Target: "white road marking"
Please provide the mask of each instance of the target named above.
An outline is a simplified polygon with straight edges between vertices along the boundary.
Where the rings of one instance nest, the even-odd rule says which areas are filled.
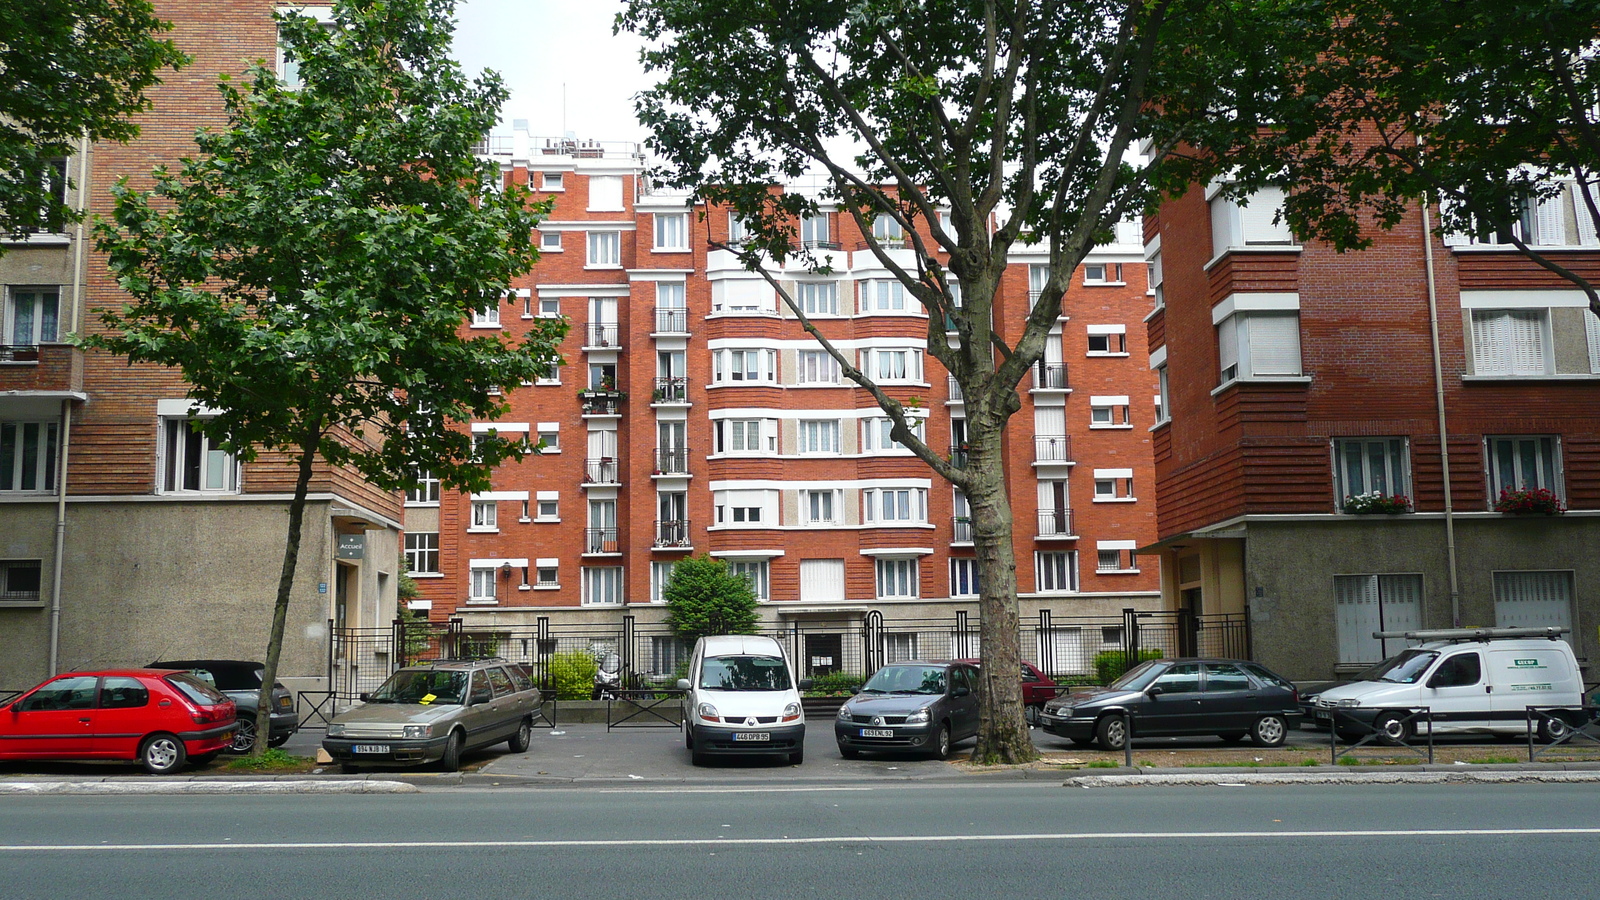
[[[1151,840],[1303,838],[1572,836],[1600,835],[1600,828],[1510,828],[1502,829],[1434,829],[1161,832],[1088,832],[945,835],[846,835],[793,838],[640,839],[433,841],[351,841],[305,842],[86,844],[0,844],[0,852],[78,852],[87,851],[138,852],[237,849],[241,850],[458,849],[483,848],[617,848],[746,845],[750,846],[879,843],[971,843],[1124,840]]]

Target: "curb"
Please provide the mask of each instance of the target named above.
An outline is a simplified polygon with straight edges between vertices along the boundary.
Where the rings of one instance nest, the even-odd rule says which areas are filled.
[[[392,781],[348,781],[289,779],[265,781],[239,781],[207,778],[187,781],[159,781],[131,780],[19,782],[0,783],[0,795],[167,795],[190,794],[218,795],[233,794],[382,794],[419,793],[415,785]]]
[[[1406,784],[1595,783],[1600,783],[1600,770],[1541,770],[1513,769],[1494,771],[1409,767],[1404,770],[1389,769],[1371,772],[1267,773],[1248,769],[1200,774],[1189,772],[1123,770],[1117,773],[1070,777],[1063,782],[1064,787],[1098,788],[1111,787],[1166,786],[1337,785]]]

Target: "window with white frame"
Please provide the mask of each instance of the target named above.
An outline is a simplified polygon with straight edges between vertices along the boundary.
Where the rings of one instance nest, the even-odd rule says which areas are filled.
[[[535,516],[538,521],[545,522],[552,522],[559,521],[559,492],[551,491],[540,491],[535,493]]]
[[[734,455],[745,455],[755,453],[776,453],[776,430],[770,420],[752,419],[727,419],[715,421],[716,453]]]
[[[541,186],[544,191],[564,191],[565,181],[563,172],[543,172],[541,175]]]
[[[800,309],[808,316],[839,316],[838,283],[833,281],[809,281],[797,283],[796,298]]]
[[[440,497],[440,481],[428,470],[418,470],[416,476],[416,486],[406,490],[406,505],[438,505]]]
[[[875,348],[862,351],[861,369],[878,383],[916,383],[922,381],[922,353],[919,349],[905,348]]]
[[[881,600],[892,599],[914,599],[920,596],[919,558],[878,558],[875,565],[876,579],[876,597]]]
[[[59,291],[53,288],[14,287],[7,290],[5,307],[0,322],[0,345],[31,346],[58,341],[60,304]]]
[[[1490,487],[1489,500],[1491,507],[1504,490],[1546,489],[1559,496],[1563,495],[1559,438],[1551,435],[1526,435],[1522,436],[1489,436],[1485,438]]]
[[[1155,424],[1162,424],[1170,421],[1168,370],[1165,361],[1155,369],[1158,379],[1159,393],[1154,396],[1155,412]]]
[[[587,255],[586,262],[588,267],[619,267],[621,263],[620,250],[621,246],[620,231],[588,231],[587,236]]]
[[[0,600],[11,601],[38,601],[42,599],[42,560],[34,559],[0,560]]]
[[[561,314],[559,296],[541,294],[538,299],[538,316],[545,318],[559,318]]]
[[[412,574],[439,574],[439,536],[437,532],[409,532],[405,533],[405,554],[408,572]]]
[[[534,588],[539,589],[551,589],[559,587],[559,558],[541,558],[536,560],[534,579]]]
[[[56,422],[25,421],[9,421],[0,421],[0,492],[43,492],[55,489],[58,442]]]
[[[1407,439],[1399,437],[1360,437],[1356,438],[1337,438],[1333,440],[1335,495],[1338,506],[1342,509],[1350,498],[1368,494],[1375,494],[1388,497],[1409,495]]]
[[[1298,311],[1252,311],[1233,313],[1216,324],[1219,354],[1220,383],[1256,377],[1297,376],[1301,374],[1301,352]]]
[[[840,371],[837,360],[825,350],[799,350],[797,354],[797,384],[819,384],[834,385],[840,382]]]
[[[1112,428],[1131,427],[1131,419],[1129,397],[1121,395],[1091,396],[1090,401],[1090,428]]]
[[[589,211],[620,211],[624,210],[623,197],[623,177],[619,175],[591,175],[588,179]]]
[[[471,568],[470,573],[469,594],[468,603],[497,603],[497,580],[498,568],[489,566]]]
[[[949,561],[950,573],[950,597],[976,597],[980,591],[977,561],[973,558],[951,557]]]
[[[800,491],[800,499],[801,511],[807,525],[835,525],[840,523],[839,515],[842,505],[842,498],[839,491],[831,489],[806,489]]]
[[[874,417],[861,420],[862,453],[882,452],[909,453],[910,449],[893,437],[893,420],[886,417]],[[926,419],[914,417],[908,421],[908,426],[917,439],[925,441],[926,437],[925,431]]]
[[[161,491],[169,492],[236,493],[239,489],[239,466],[233,455],[221,449],[216,440],[202,433],[197,420],[184,417],[167,417],[162,419],[161,470]]]
[[[288,89],[296,91],[302,84],[300,61],[288,55],[280,40],[276,49],[277,70],[280,82]],[[331,34],[337,26],[333,20],[331,6],[306,6],[283,10],[303,17],[316,19],[323,30]]]
[[[499,304],[472,311],[472,317],[471,326],[475,328],[497,328],[501,324]]]
[[[471,523],[468,530],[476,532],[481,531],[496,531],[498,526],[497,519],[498,502],[491,499],[475,499],[471,500]]]
[[[1290,246],[1294,245],[1294,238],[1286,220],[1281,215],[1284,204],[1284,191],[1279,187],[1264,187],[1246,197],[1235,199],[1219,193],[1221,185],[1215,185],[1208,192],[1212,230],[1213,256],[1219,255],[1231,248]]]
[[[1138,569],[1136,552],[1137,542],[1131,541],[1097,541],[1097,573],[1138,573]]]
[[[1115,285],[1124,283],[1123,278],[1123,267],[1121,263],[1085,263],[1083,267],[1084,275],[1084,285]]]
[[[1498,571],[1493,573],[1496,627],[1519,628],[1542,628],[1553,627],[1571,629],[1573,621],[1573,571]]]
[[[617,606],[623,603],[623,566],[592,566],[583,568],[583,586],[581,604],[585,606]]]
[[[1408,642],[1402,639],[1381,639],[1373,637],[1374,632],[1411,630],[1421,627],[1421,611],[1423,591],[1423,576],[1416,574],[1334,575],[1336,630],[1340,664],[1374,663],[1406,648]]]
[[[907,299],[904,286],[900,281],[893,279],[869,279],[860,282],[860,310],[862,314],[903,312],[907,310]]]
[[[830,245],[830,226],[828,213],[822,212],[817,214],[804,216],[801,221],[800,229],[803,245],[809,247],[824,247]]]
[[[727,349],[714,351],[712,355],[713,367],[713,383],[740,382],[753,382],[772,383],[776,381],[777,351],[769,349]]]
[[[1093,501],[1098,502],[1106,502],[1129,501],[1135,499],[1133,491],[1133,469],[1095,469],[1093,473]]]
[[[747,240],[751,238],[751,229],[735,212],[730,211],[728,215],[728,238],[727,243],[736,250]]]
[[[562,234],[560,231],[548,230],[540,232],[540,249],[542,253],[547,253],[562,252]]]
[[[1029,277],[1029,302],[1037,301],[1042,293],[1045,286],[1049,280],[1050,274],[1049,266],[1045,265],[1033,264],[1028,267]]]
[[[688,217],[686,213],[656,213],[654,217],[654,249],[658,251],[681,251],[688,250]]]
[[[1167,304],[1165,289],[1161,286],[1166,282],[1166,272],[1161,266],[1161,242],[1159,237],[1145,249],[1145,267],[1146,276],[1150,281],[1150,295],[1155,298],[1155,309],[1164,309]]]
[[[830,559],[802,559],[799,564],[799,594],[801,602],[832,602],[846,600],[845,579],[845,563],[843,559],[832,558]]]
[[[1078,590],[1077,551],[1037,551],[1035,555],[1036,579],[1036,590],[1040,593],[1055,593],[1074,592]]]
[[[656,604],[664,603],[663,589],[668,584],[677,565],[677,561],[652,561],[651,570],[650,602]]]
[[[776,295],[770,284],[759,278],[724,278],[711,282],[712,313],[725,314],[746,314],[769,315],[776,313]]]
[[[560,438],[559,423],[553,422],[542,422],[537,425],[536,437],[541,452],[546,454],[560,452]]]
[[[872,220],[871,232],[872,236],[880,241],[899,241],[904,239],[904,229],[898,220],[886,214],[881,214]]]
[[[918,659],[918,652],[917,633],[913,632],[906,633],[882,633],[885,663],[893,663]]]
[[[915,488],[873,488],[862,491],[863,503],[863,521],[878,524],[921,524],[927,521],[927,493],[925,489]]]
[[[1471,313],[1471,331],[1474,375],[1544,375],[1553,372],[1549,309],[1474,309]]]
[[[810,454],[820,454],[835,455],[840,452],[839,438],[840,424],[836,418],[824,420],[801,420],[797,422],[798,442],[797,452],[803,455]]]
[[[1088,327],[1086,356],[1127,356],[1127,348],[1125,326],[1119,325],[1092,325]]]
[[[757,527],[776,523],[776,491],[762,490],[730,490],[713,492],[715,523],[720,526],[743,527]]]
[[[733,559],[728,561],[729,573],[737,577],[743,577],[750,585],[758,601],[765,602],[770,600],[769,579],[769,561],[765,559]]]

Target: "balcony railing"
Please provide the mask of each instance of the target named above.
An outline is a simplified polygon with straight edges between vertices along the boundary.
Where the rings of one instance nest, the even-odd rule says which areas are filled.
[[[688,380],[686,376],[663,376],[655,378],[652,399],[652,403],[688,403],[687,390]]]
[[[953,530],[952,543],[973,543],[973,530],[971,521],[969,516],[954,516],[952,520]]]
[[[967,444],[963,443],[950,446],[950,463],[957,468],[966,468],[969,460],[969,448]]]
[[[689,474],[688,466],[689,452],[687,447],[672,447],[670,448],[658,448],[655,452],[655,474],[672,475]]]
[[[619,391],[591,389],[579,392],[582,413],[586,415],[620,415],[620,406],[626,395]]]
[[[657,520],[655,524],[655,535],[654,548],[686,548],[692,546],[690,521],[686,519],[674,519],[670,520]]]
[[[0,345],[0,362],[37,362],[39,358],[39,347],[35,345]]]
[[[1073,514],[1072,509],[1058,509],[1054,510],[1041,510],[1038,515],[1038,527],[1037,536],[1042,537],[1062,537],[1074,535]]]
[[[686,308],[670,307],[672,308],[658,307],[655,311],[655,333],[663,333],[684,334],[688,333],[688,312]]]
[[[1034,368],[1034,388],[1044,390],[1066,390],[1069,386],[1067,365],[1063,363],[1037,363]]]
[[[592,554],[604,553],[608,554],[620,552],[620,547],[617,527],[609,528],[591,528],[585,530],[586,546],[585,552]]]
[[[620,346],[620,332],[618,323],[588,323],[585,346],[595,348],[614,348]]]
[[[947,375],[947,380],[949,400],[953,402],[964,402],[964,395],[960,384],[954,375]]]
[[[1036,435],[1034,439],[1035,447],[1035,461],[1043,463],[1069,463],[1073,461],[1070,435]]]
[[[841,244],[837,241],[823,239],[825,240],[805,240],[794,242],[793,245],[796,250],[804,249],[827,250],[836,251],[841,249]]]
[[[585,465],[584,482],[588,484],[619,484],[619,462],[614,458],[586,458]]]

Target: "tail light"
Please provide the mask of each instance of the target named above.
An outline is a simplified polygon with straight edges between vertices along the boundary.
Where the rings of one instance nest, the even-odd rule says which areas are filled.
[[[198,724],[207,724],[234,720],[236,716],[236,706],[231,700],[224,703],[197,708],[191,705],[190,712],[192,720]]]

